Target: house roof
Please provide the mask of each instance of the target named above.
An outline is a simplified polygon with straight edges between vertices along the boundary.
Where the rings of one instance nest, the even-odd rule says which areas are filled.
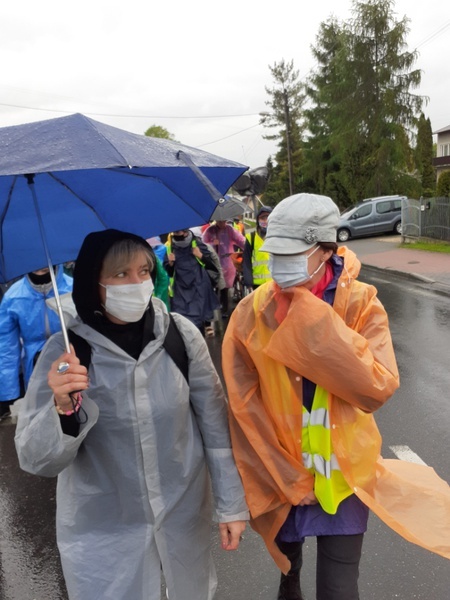
[[[443,133],[449,131],[450,131],[450,125],[448,125],[448,126],[434,132],[432,133],[436,134]]]

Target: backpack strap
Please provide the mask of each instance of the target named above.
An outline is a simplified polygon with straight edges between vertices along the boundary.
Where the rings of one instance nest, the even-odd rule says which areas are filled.
[[[82,337],[77,334],[73,331],[69,329],[68,331],[68,335],[70,343],[74,346],[76,356],[79,358],[81,364],[88,370],[91,362],[91,358],[92,350],[91,345]]]
[[[253,231],[251,233],[251,247],[252,255],[254,250],[255,237],[256,233],[257,232]]]
[[[169,313],[169,326],[163,344],[164,348],[181,372],[189,385],[189,363],[184,340],[179,330],[171,313]],[[74,346],[75,352],[81,363],[88,371],[91,361],[92,349],[90,344],[83,338],[71,330],[68,333],[70,343]]]
[[[163,346],[176,365],[180,370],[189,385],[189,363],[184,340],[179,330],[171,313],[169,313],[169,319],[170,317],[169,325],[163,344]]]

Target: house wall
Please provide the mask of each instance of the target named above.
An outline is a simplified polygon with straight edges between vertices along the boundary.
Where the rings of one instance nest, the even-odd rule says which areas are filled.
[[[450,170],[450,129],[447,130],[439,133],[438,132],[437,137],[436,145],[437,157],[433,160],[433,164],[436,170],[436,176],[439,180],[439,176],[445,171]]]
[[[450,131],[438,134],[437,143],[437,157],[450,156]]]

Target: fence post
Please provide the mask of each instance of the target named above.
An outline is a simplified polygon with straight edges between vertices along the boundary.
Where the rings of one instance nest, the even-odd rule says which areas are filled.
[[[422,236],[422,208],[423,196],[421,196],[419,200],[420,201],[419,216],[419,240]]]

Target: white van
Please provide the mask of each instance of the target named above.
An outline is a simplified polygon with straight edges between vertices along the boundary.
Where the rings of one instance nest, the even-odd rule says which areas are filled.
[[[367,236],[390,232],[401,234],[401,205],[402,199],[407,199],[407,196],[393,195],[391,196],[382,196],[365,199],[360,203],[345,210],[341,215],[340,222],[338,227],[337,236],[338,241],[345,242],[350,238]]]

